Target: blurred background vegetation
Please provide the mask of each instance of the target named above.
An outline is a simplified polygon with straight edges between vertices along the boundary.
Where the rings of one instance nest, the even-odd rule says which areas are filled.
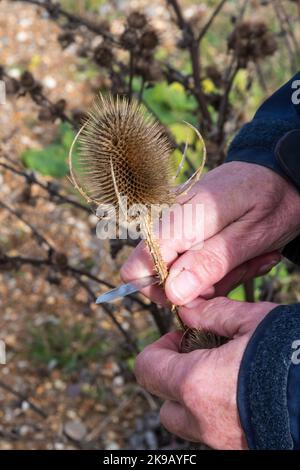
[[[145,0],[63,0],[59,2],[44,0],[1,0],[0,5],[0,79],[6,83],[7,101],[0,105],[0,337],[6,344],[7,364],[0,367],[0,449],[127,448],[186,448],[190,445],[170,435],[159,425],[159,402],[136,385],[132,371],[136,353],[172,326],[171,314],[138,295],[124,299],[113,305],[95,306],[95,296],[120,282],[119,269],[135,243],[97,241],[95,231],[97,218],[74,191],[68,180],[67,157],[71,143],[97,92],[127,95],[141,101],[163,125],[173,145],[174,170],[180,161],[185,142],[189,144],[182,178],[187,178],[201,161],[202,149],[194,134],[182,121],[187,121],[200,129],[206,142],[208,154],[206,172],[223,162],[228,144],[239,128],[251,117],[263,100],[299,70],[300,54],[299,38],[300,6],[299,0],[153,0],[150,4]],[[281,302],[300,301],[299,270],[283,262],[268,275],[244,286],[239,286],[229,295],[236,300],[269,300]]]

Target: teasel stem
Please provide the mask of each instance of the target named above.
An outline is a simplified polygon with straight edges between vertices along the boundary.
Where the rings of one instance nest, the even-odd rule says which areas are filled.
[[[153,229],[153,225],[151,215],[147,210],[147,214],[143,217],[142,224],[143,233],[145,237],[145,240],[154,263],[155,269],[159,278],[160,284],[164,285],[168,275],[168,270],[165,262],[162,257],[160,247],[158,242],[154,234]]]
[[[150,211],[147,211],[146,215],[143,218],[141,223],[143,232],[145,239],[146,244],[148,248],[153,261],[156,272],[159,278],[160,284],[164,287],[168,274],[168,269],[166,264],[163,258],[161,253],[160,246],[155,236],[153,229],[153,224]],[[178,313],[177,305],[172,305],[171,308],[172,313],[174,313],[177,320],[179,324],[181,329],[185,332],[187,328],[182,321]]]

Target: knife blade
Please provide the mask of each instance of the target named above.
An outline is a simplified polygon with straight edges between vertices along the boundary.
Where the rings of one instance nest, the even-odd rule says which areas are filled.
[[[159,283],[159,280],[157,276],[148,276],[132,281],[128,283],[120,285],[120,286],[109,291],[97,297],[96,304],[100,304],[105,302],[108,303],[120,298],[122,298],[131,294],[138,292],[142,289],[149,286]]]

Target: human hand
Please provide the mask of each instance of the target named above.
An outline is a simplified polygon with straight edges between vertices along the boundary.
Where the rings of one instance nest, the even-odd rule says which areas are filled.
[[[203,328],[231,339],[228,343],[216,349],[204,350],[197,350],[187,354],[178,353],[182,333],[174,332],[167,334],[145,349],[137,358],[135,369],[137,380],[141,386],[164,400],[161,410],[161,422],[170,432],[190,441],[204,443],[215,449],[247,449],[244,433],[240,424],[237,407],[237,386],[240,364],[247,344],[257,326],[276,305],[271,303],[245,303],[232,301],[226,298],[216,298],[209,301],[198,299],[193,308],[180,307],[180,315],[185,324],[192,328]]]
[[[165,286],[165,294],[172,303],[178,305],[185,305],[199,297],[211,297],[225,294],[231,286],[255,276],[266,272],[280,260],[277,252],[300,233],[300,195],[293,185],[274,172],[262,166],[240,162],[233,162],[224,164],[208,173],[193,188],[191,192],[180,201],[183,204],[204,204],[204,237],[202,237],[200,228],[190,222],[188,229],[191,236],[188,240],[183,238],[159,239],[162,255],[170,269]],[[153,263],[143,241],[134,251],[122,268],[121,274],[124,281],[130,281],[153,273]],[[162,289],[156,286],[146,289],[142,292],[158,303],[164,303],[166,299]],[[203,242],[203,246],[197,249]]]

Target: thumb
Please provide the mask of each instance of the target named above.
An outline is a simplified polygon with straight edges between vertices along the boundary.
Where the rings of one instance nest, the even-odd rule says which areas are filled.
[[[180,256],[172,265],[166,282],[165,291],[168,298],[173,304],[180,305],[185,305],[202,295],[209,289],[217,283],[238,266],[253,258],[258,256],[264,252],[263,247],[259,247],[260,241],[255,239],[255,225],[252,221],[236,221],[214,236],[204,241],[203,245],[200,249],[195,246],[191,248]]]
[[[257,326],[270,311],[277,305],[269,302],[252,303],[233,301],[224,297],[219,297],[211,300],[197,299],[188,307],[181,307],[179,310],[180,317],[189,328],[204,329],[228,338],[232,338],[238,335],[242,335],[251,331]]]

